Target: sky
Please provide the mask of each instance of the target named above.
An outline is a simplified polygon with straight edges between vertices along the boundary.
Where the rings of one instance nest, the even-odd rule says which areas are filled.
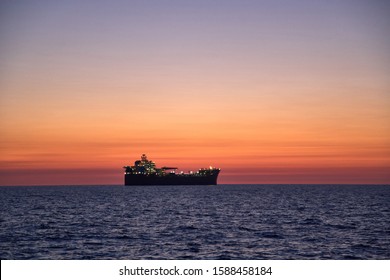
[[[390,4],[386,1],[340,0],[319,1],[313,0],[139,1],[75,1],[4,0],[0,2],[0,185],[123,184],[123,166],[132,164],[144,153],[159,166],[176,166],[185,172],[212,165],[221,168],[219,184],[257,183],[262,184],[291,183],[390,184]]]

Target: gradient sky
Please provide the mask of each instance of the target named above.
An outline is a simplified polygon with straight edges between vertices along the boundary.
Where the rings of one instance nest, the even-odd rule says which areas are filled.
[[[0,185],[81,184],[123,184],[122,166],[131,164],[144,152],[159,166],[174,165],[185,171],[211,165],[222,168],[219,183],[390,183],[390,4],[386,1],[335,0],[201,1],[55,1],[0,1]]]

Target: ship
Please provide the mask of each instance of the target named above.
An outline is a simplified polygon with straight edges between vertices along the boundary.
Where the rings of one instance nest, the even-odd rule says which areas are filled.
[[[218,176],[220,172],[220,168],[208,167],[210,168],[202,168],[195,172],[191,171],[187,173],[182,172],[176,173],[177,167],[165,167],[157,168],[155,163],[147,158],[146,154],[142,154],[141,160],[136,160],[133,166],[124,166],[124,186],[135,185],[217,185]]]

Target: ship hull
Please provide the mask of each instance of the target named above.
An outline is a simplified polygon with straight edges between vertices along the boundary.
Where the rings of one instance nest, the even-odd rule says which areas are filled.
[[[198,176],[198,175],[184,174],[186,175],[174,174],[169,174],[162,176],[154,175],[132,174],[125,174],[124,180],[125,186],[136,185],[217,185],[217,179],[219,174],[219,170],[210,174]]]

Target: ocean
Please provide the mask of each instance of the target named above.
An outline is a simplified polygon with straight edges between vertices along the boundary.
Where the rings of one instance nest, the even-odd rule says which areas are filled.
[[[390,186],[376,185],[218,185],[212,186],[48,186],[0,187],[0,259],[7,259],[236,259],[282,260],[297,259],[390,259]]]

